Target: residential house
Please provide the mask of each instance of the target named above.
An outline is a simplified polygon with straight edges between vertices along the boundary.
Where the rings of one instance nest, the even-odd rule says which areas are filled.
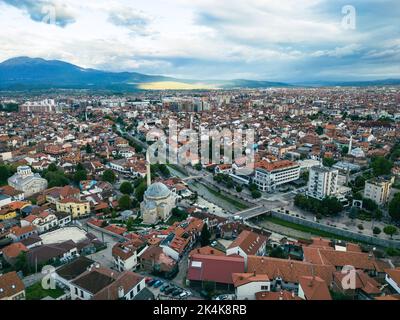
[[[144,242],[138,239],[134,240],[129,241],[122,243],[117,243],[113,246],[112,251],[113,260],[116,267],[118,271],[122,272],[123,271],[131,271],[135,270],[138,265],[138,256],[141,252],[147,248]]]
[[[353,299],[362,300],[372,300],[381,294],[380,284],[369,276],[364,271],[360,270],[349,270],[347,271],[339,271],[334,273],[334,279],[333,286],[334,290],[339,292]]]
[[[78,219],[83,217],[89,215],[91,211],[89,202],[85,201],[78,200],[74,198],[66,198],[57,202],[56,207],[57,207],[57,211],[71,214],[73,219]]]
[[[317,276],[324,280],[329,286],[333,279],[333,272],[335,272],[335,268],[330,265],[318,265],[306,262],[292,260],[273,258],[269,257],[249,256],[248,259],[247,273],[263,274],[268,275],[271,282],[271,290],[278,290],[276,291],[284,290],[293,291],[297,293],[299,289],[300,278],[304,276]]]
[[[61,287],[70,289],[70,282],[72,281],[85,272],[95,265],[95,261],[83,256],[81,256],[67,264],[60,267],[55,271],[55,279],[57,284]]]
[[[65,263],[79,256],[77,245],[74,241],[70,240],[61,243],[51,244],[47,244],[36,247],[31,249],[27,254],[28,263],[32,266],[48,263],[58,262]]]
[[[161,275],[166,278],[173,278],[177,274],[179,270],[177,261],[165,254],[162,248],[158,246],[149,246],[139,257],[138,255],[138,260],[140,264],[140,269],[145,271],[151,273],[158,275]]]
[[[329,291],[328,284],[324,280],[317,276],[304,276],[299,278],[299,286],[298,295],[301,299],[306,300],[333,300]]]
[[[239,274],[241,273],[232,274],[233,282],[235,289],[235,295],[237,300],[255,300],[257,292],[269,292],[271,289],[271,284],[269,279],[267,275],[261,275],[245,273]]]
[[[32,214],[20,220],[21,226],[22,227],[30,226],[31,225],[36,226],[37,230],[38,230],[39,234],[44,233],[48,231],[57,227],[58,227],[58,220],[56,215],[48,211],[44,211],[37,215]]]
[[[385,281],[391,286],[393,290],[399,294],[400,294],[400,268],[395,268],[397,269],[387,269],[385,270],[386,274]]]
[[[26,239],[31,236],[39,233],[38,232],[38,231],[36,227],[37,226],[29,225],[24,227],[15,226],[11,228],[9,233],[8,236],[10,238],[14,241],[12,242],[19,242],[22,240]]]
[[[244,230],[238,237],[228,248],[226,253],[229,257],[229,255],[237,255],[242,256],[245,260],[245,264],[247,268],[247,257],[250,255],[265,256],[266,252],[267,237],[247,230]]]
[[[72,300],[133,300],[145,287],[145,278],[139,275],[129,271],[125,271],[121,273],[116,272],[112,270],[100,267],[96,265],[73,280],[70,285],[71,297]]]
[[[25,286],[21,279],[18,276],[16,272],[10,272],[0,276],[0,300],[25,300],[26,295],[25,294]]]
[[[28,248],[22,243],[21,242],[17,242],[9,245],[2,249],[2,254],[5,261],[12,265],[14,265],[17,259],[22,252],[28,252]]]

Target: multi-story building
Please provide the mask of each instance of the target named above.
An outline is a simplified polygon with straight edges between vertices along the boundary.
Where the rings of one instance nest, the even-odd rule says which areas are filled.
[[[254,182],[261,191],[271,192],[281,185],[286,184],[290,182],[298,180],[300,177],[300,166],[296,163],[291,161],[285,160],[274,162],[268,162],[264,160],[255,164],[255,173]]]
[[[321,200],[327,197],[334,196],[337,194],[338,188],[338,182],[339,170],[325,167],[315,166],[310,169],[307,195],[313,198]]]
[[[91,211],[89,202],[85,201],[78,200],[74,198],[66,198],[56,203],[57,211],[71,214],[73,219],[77,219],[83,216],[89,215]]]
[[[388,178],[383,177],[379,177],[372,180],[367,181],[365,186],[364,193],[364,198],[370,199],[374,201],[379,205],[383,205],[387,203],[389,199],[391,191],[392,186],[394,183],[395,179],[394,177]]]
[[[17,173],[8,179],[8,184],[12,187],[19,191],[24,191],[25,197],[29,197],[46,189],[48,184],[47,180],[42,178],[38,173],[34,174],[29,166],[22,166],[17,168]]]

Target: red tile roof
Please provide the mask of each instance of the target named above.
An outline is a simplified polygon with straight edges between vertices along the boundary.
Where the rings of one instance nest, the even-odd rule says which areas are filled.
[[[233,284],[232,274],[237,273],[245,273],[245,267],[244,258],[235,256],[225,256],[205,255],[195,254],[190,258],[189,262],[189,266],[188,270],[187,275],[188,280],[195,281],[212,281],[218,283],[229,284]]]

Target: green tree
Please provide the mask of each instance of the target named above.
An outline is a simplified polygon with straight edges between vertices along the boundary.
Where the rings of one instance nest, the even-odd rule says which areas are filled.
[[[136,199],[140,202],[142,202],[144,198],[144,194],[147,188],[147,184],[145,180],[143,179],[137,186],[135,189],[135,195]]]
[[[318,135],[323,135],[324,133],[324,128],[320,126],[318,126],[315,131]]]
[[[366,179],[364,177],[360,176],[358,176],[354,181],[354,187],[358,189],[363,189],[365,187]]]
[[[82,171],[76,171],[73,177],[73,179],[76,183],[80,183],[82,181],[87,180],[87,175],[86,171],[80,170]]]
[[[201,246],[208,246],[210,244],[211,234],[208,228],[207,224],[204,224],[203,229],[202,229],[200,238]]]
[[[374,227],[373,230],[373,234],[375,235],[379,235],[381,233],[381,229],[378,227]]]
[[[21,272],[26,276],[30,274],[31,272],[31,268],[28,261],[26,252],[21,252],[16,259],[16,261],[14,265],[14,268],[19,271],[23,271]]]
[[[243,191],[243,187],[239,185],[236,187],[236,192],[241,193]]]
[[[384,233],[388,235],[392,238],[393,238],[393,234],[394,236],[397,232],[397,228],[394,226],[391,225],[387,226],[383,229]]]
[[[132,202],[131,198],[127,195],[123,195],[118,201],[119,207],[121,210],[128,210],[132,208]]]
[[[134,223],[134,219],[131,217],[130,217],[127,222],[126,225],[126,227],[129,232],[133,231]]]
[[[287,259],[288,256],[282,248],[282,247],[279,246],[273,249],[272,249],[269,255],[270,257],[282,259]]]
[[[258,199],[262,197],[262,195],[260,191],[256,190],[255,190],[251,192],[251,194],[254,199]]]
[[[363,201],[363,208],[368,211],[372,212],[378,209],[378,204],[374,201],[370,199],[366,198],[364,198]]]
[[[393,163],[389,160],[383,157],[376,157],[371,163],[371,167],[373,170],[374,175],[377,176],[387,175],[391,174],[392,166],[393,168]]]
[[[127,182],[123,182],[120,187],[120,192],[127,195],[131,195],[134,191],[134,189],[131,183]]]
[[[323,161],[323,165],[327,167],[331,167],[337,162],[332,158],[324,158]]]
[[[57,172],[58,170],[57,165],[55,163],[51,163],[48,167],[48,171],[53,172]]]
[[[93,153],[93,151],[92,146],[88,143],[86,146],[86,153],[89,154]]]
[[[400,220],[400,193],[397,193],[389,204],[389,213],[393,220],[398,221]]]
[[[109,170],[105,170],[102,177],[102,180],[108,182],[112,184],[114,184],[116,180],[116,176],[114,172],[112,171],[114,170],[107,169]]]
[[[333,197],[328,197],[324,199],[323,199],[321,203],[321,207],[323,215],[324,214],[331,215],[335,215],[343,211],[343,206],[342,204],[337,198]]]
[[[0,185],[4,185],[7,184],[7,181],[10,176],[11,178],[11,173],[8,167],[4,165],[1,165],[0,168]]]

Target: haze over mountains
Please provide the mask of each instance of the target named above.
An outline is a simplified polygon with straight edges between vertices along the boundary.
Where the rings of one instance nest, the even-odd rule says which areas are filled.
[[[276,82],[248,80],[243,79],[225,80],[199,80],[179,79],[157,75],[149,75],[133,72],[110,72],[91,69],[86,69],[72,64],[57,60],[46,60],[39,58],[17,57],[0,63],[0,90],[19,91],[37,89],[90,89],[94,90],[129,91],[155,89],[218,89],[251,88],[289,87],[291,84]],[[297,86],[339,86],[400,85],[400,80],[388,80],[361,82],[342,82],[308,83],[295,84]]]

